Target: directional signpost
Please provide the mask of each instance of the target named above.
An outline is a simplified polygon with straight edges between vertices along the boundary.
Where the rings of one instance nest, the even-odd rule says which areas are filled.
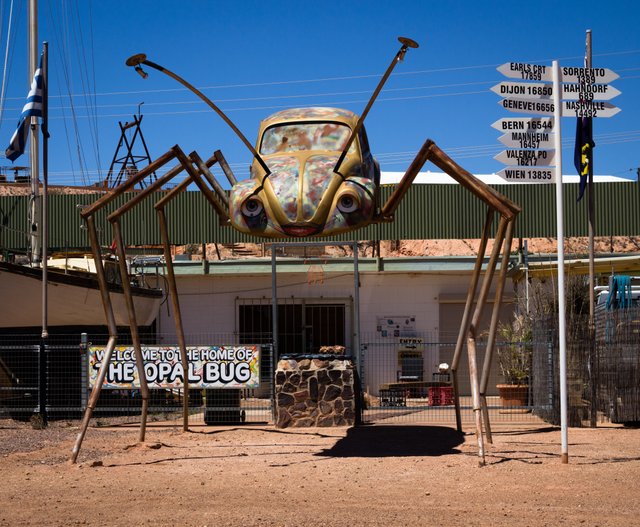
[[[607,118],[616,114],[621,110],[609,102],[621,92],[607,83],[619,78],[616,73],[606,68],[561,67],[559,71],[559,79],[553,83],[553,68],[548,66],[514,62],[507,62],[497,69],[507,77],[518,81],[502,81],[490,89],[503,98],[497,103],[510,112],[535,116],[546,116],[550,117],[503,118],[491,125],[503,133],[498,140],[507,147],[494,158],[510,167],[497,173],[504,180],[532,183],[554,183],[556,178],[540,177],[540,171],[530,169],[534,167],[549,167],[555,165],[557,157],[554,153],[556,122],[554,117],[590,117]],[[549,175],[547,169],[543,175]]]
[[[493,123],[492,127],[503,133],[498,140],[507,147],[494,158],[508,166],[496,173],[507,182],[546,183],[556,183],[558,274],[558,314],[561,434],[562,438],[562,463],[568,463],[567,391],[566,370],[566,352],[564,254],[561,117],[610,118],[621,110],[609,102],[621,92],[608,84],[618,78],[617,74],[607,68],[573,67],[560,67],[556,60],[551,67],[517,62],[507,62],[496,69],[507,77],[518,81],[504,81],[490,88],[493,92],[503,97],[498,103],[509,112],[541,116],[537,117],[504,118]]]
[[[609,100],[622,93],[614,87],[608,84],[592,84],[570,83],[569,82],[561,84],[562,96],[562,100]],[[553,85],[549,83],[529,83],[504,81],[490,88],[494,93],[506,97],[520,98],[535,97],[539,99],[551,99],[553,96]]]
[[[554,166],[555,154],[554,150],[525,150],[507,149],[509,150],[504,150],[493,158],[507,165],[514,166],[530,166],[534,167],[539,166]]]

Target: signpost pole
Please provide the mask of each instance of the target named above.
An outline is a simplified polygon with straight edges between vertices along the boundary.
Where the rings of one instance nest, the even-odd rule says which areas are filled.
[[[593,166],[594,154],[592,147],[589,152],[587,195],[588,193],[588,231],[589,245],[588,249],[589,263],[589,336],[591,379],[591,410],[590,423],[592,427],[597,427],[596,410],[596,390],[595,337],[595,266],[594,247],[595,225],[595,199],[593,179],[594,170]],[[590,28],[586,33],[586,42],[585,67],[592,68],[592,34]],[[591,129],[593,134],[593,119],[590,118],[591,123]]]
[[[558,323],[560,403],[561,435],[561,462],[564,464],[568,463],[568,435],[567,412],[566,349],[566,325],[564,247],[564,224],[562,166],[561,118],[562,113],[560,83],[560,69],[557,61],[553,61],[552,65],[553,81],[553,93],[555,125],[555,139],[556,162],[555,168],[556,174],[557,237],[558,299]]]

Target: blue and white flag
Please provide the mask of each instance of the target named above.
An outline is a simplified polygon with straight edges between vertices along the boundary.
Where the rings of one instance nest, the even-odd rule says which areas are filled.
[[[35,72],[33,81],[19,120],[17,128],[10,141],[10,146],[5,150],[5,155],[8,160],[14,161],[24,153],[30,125],[30,117],[34,116],[42,118],[43,112],[43,85],[42,62],[42,57],[41,55],[39,67]]]

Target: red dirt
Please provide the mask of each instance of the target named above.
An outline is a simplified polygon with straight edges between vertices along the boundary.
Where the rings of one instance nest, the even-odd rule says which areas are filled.
[[[90,428],[76,466],[67,462],[77,430],[76,424],[55,423],[41,432],[21,423],[0,420],[0,526],[54,526],[83,525],[288,526],[311,525],[337,526],[478,525],[505,526],[581,525],[598,526],[640,525],[636,482],[640,475],[640,431],[613,426],[569,430],[569,465],[559,463],[560,431],[542,424],[501,425],[494,432],[494,445],[489,448],[486,467],[478,468],[475,436],[458,434],[451,426],[365,426],[357,428],[277,430],[269,426],[248,426],[233,428],[193,426],[191,432],[182,433],[178,427],[150,425],[146,444],[136,444],[137,427]]]

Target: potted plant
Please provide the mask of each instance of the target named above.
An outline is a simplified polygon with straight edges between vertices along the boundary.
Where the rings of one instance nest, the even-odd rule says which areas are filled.
[[[509,324],[499,324],[498,333],[501,341],[498,346],[498,360],[504,383],[497,385],[502,407],[527,406],[529,381],[531,370],[532,346],[532,335],[530,323],[523,315],[519,315]]]

